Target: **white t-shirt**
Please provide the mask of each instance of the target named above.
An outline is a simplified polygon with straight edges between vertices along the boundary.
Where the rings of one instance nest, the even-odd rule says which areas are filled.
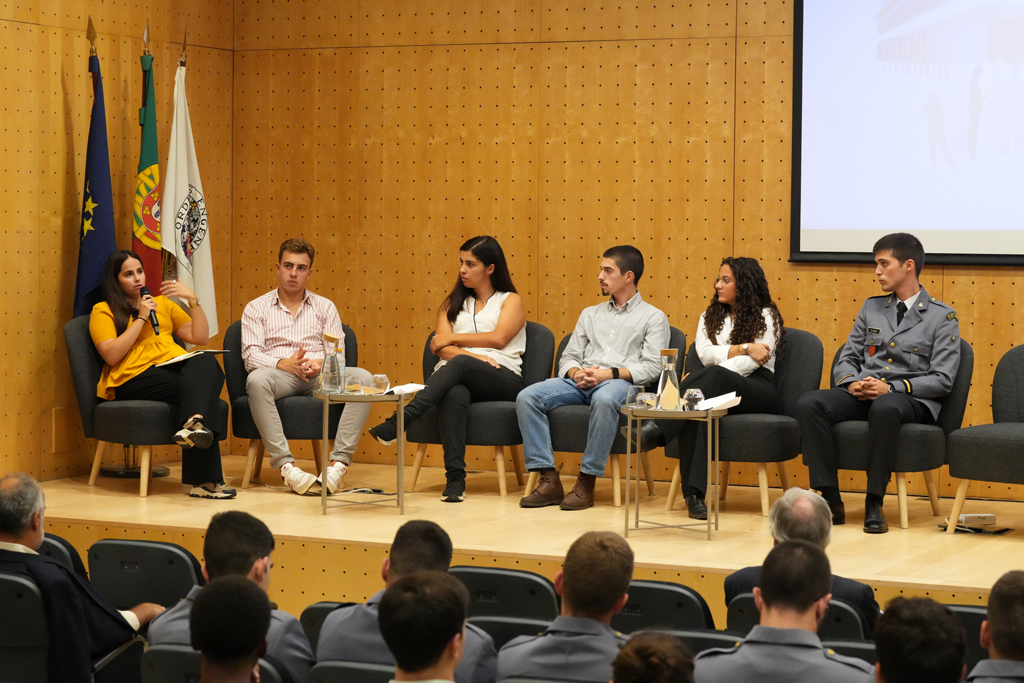
[[[509,295],[509,292],[495,292],[487,301],[484,307],[479,313],[475,312],[476,300],[473,296],[467,298],[453,325],[453,333],[460,334],[487,333],[495,330],[500,316],[502,304]],[[503,349],[468,347],[460,347],[465,351],[493,358],[503,367],[510,369],[517,375],[521,375],[521,357],[526,348],[526,330],[525,325]],[[448,362],[442,359],[435,367],[435,372]]]
[[[717,344],[711,344],[705,325],[705,313],[701,313],[695,343],[697,353],[704,366],[719,365],[746,377],[762,366],[748,355],[740,354],[728,359],[730,345],[728,341],[733,329],[733,320],[731,314],[726,317],[721,330],[716,336]],[[771,356],[763,367],[774,373],[776,343],[773,317],[769,308],[763,308],[762,313],[767,327],[762,335],[751,343],[766,343],[771,350]]]

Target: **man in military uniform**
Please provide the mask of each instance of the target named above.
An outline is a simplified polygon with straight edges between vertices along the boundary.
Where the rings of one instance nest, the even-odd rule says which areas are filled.
[[[632,576],[634,559],[632,550],[622,537],[611,532],[591,531],[576,540],[567,553],[562,570],[556,573],[554,581],[556,591],[562,596],[561,613],[544,633],[537,636],[521,636],[513,639],[498,652],[497,679],[522,678],[581,681],[591,683],[606,683],[613,677],[612,663],[628,639],[610,627],[611,618],[623,609],[628,599],[627,590]]]
[[[1024,683],[1024,571],[1010,571],[1002,576],[994,585],[989,596],[987,619],[981,623],[980,644],[988,650],[989,658],[978,662],[966,679],[968,683]]]
[[[874,246],[876,266],[875,274],[885,295],[869,298],[862,307],[840,357],[833,370],[834,389],[809,392],[798,401],[797,414],[811,488],[819,490],[833,512],[833,524],[845,524],[845,508],[839,492],[838,465],[832,424],[845,421],[867,421],[869,433],[864,532],[883,533],[889,531],[881,507],[896,457],[902,423],[933,424],[939,415],[940,402],[950,391],[960,363],[960,336],[957,315],[951,307],[931,297],[918,281],[925,259],[923,246],[913,235],[895,232],[878,240]]]
[[[930,683],[961,683],[966,672],[965,660],[966,648],[964,629],[958,617],[947,607],[927,598],[909,598],[897,597],[888,603],[877,625],[875,638],[877,662],[877,683],[902,683],[906,681],[926,681]],[[1009,680],[1000,678],[1001,683]]]
[[[805,541],[786,541],[775,546],[765,559],[760,576],[760,586],[753,589],[755,603],[760,611],[760,622],[737,647],[706,650],[696,657],[694,680],[698,683],[733,683],[737,681],[757,681],[761,683],[789,683],[795,681],[828,681],[832,683],[866,683],[874,679],[872,666],[862,660],[838,655],[823,647],[817,635],[817,629],[828,608],[832,576],[829,562],[822,548]]]

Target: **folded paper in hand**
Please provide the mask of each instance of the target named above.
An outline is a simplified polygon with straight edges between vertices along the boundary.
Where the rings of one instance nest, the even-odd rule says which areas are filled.
[[[698,411],[704,411],[716,409],[727,409],[735,406],[739,404],[742,397],[738,397],[735,392],[730,392],[719,396],[705,399],[697,404],[695,410]]]
[[[391,394],[403,395],[412,394],[424,389],[426,385],[414,383],[410,383],[393,387],[386,393]]]

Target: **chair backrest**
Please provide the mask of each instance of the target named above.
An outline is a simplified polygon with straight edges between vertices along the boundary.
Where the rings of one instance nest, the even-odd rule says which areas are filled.
[[[823,640],[822,645],[838,654],[849,657],[855,657],[873,665],[877,662],[875,643],[869,640],[856,641],[848,640]]]
[[[539,323],[527,321],[526,326],[526,348],[521,359],[522,363],[521,371],[525,387],[551,377],[552,362],[554,355],[554,335],[547,327]],[[430,344],[435,332],[431,332],[428,336],[424,348],[422,364],[423,379],[424,383],[429,378],[440,358],[430,350]]]
[[[629,633],[646,629],[668,629],[677,630],[714,629],[713,618],[704,598],[697,592],[685,586],[668,582],[654,581],[632,580],[628,590],[628,602],[620,613],[612,617],[611,626],[620,632]]]
[[[965,412],[973,373],[974,361],[973,348],[960,336],[960,364],[949,394],[940,400],[940,410],[936,425],[940,427],[946,436],[956,430],[961,428]],[[833,370],[845,346],[845,343],[837,349],[830,367],[830,386],[835,387],[834,374]]]
[[[302,612],[299,621],[315,656],[320,632],[324,622],[328,615],[337,609],[356,604],[351,602],[338,602],[322,601],[307,606]]]
[[[532,636],[541,634],[550,626],[551,622],[546,620],[512,617],[490,616],[469,617],[468,623],[478,627],[491,636],[496,650],[500,650],[503,646],[514,638],[521,636]]]
[[[470,594],[469,616],[501,616],[553,620],[559,615],[558,599],[552,582],[546,578],[528,571],[484,567],[454,566],[448,571],[465,584]]]
[[[178,545],[164,542],[111,539],[96,542],[88,551],[92,586],[118,609],[128,609],[143,602],[152,602],[171,608],[187,595],[191,589],[204,583],[199,562],[192,553]]]
[[[200,683],[201,653],[185,645],[153,645],[148,647],[142,657],[141,683]],[[279,663],[260,659],[258,663],[261,683],[284,683],[286,677],[281,674],[282,668]]]
[[[965,657],[968,671],[972,670],[979,661],[989,658],[988,651],[980,645],[980,637],[981,623],[987,619],[987,608],[976,605],[946,605],[957,616],[963,626],[965,631],[967,648]]]
[[[802,395],[819,388],[823,359],[823,347],[821,341],[814,334],[793,328],[785,327],[785,356],[776,362],[774,369],[775,378],[779,393],[780,414],[796,418],[796,403]],[[695,343],[691,343],[687,352],[685,366],[687,372],[704,367],[696,351]]]
[[[229,352],[223,355],[226,383],[228,388],[229,398],[232,403],[238,398],[246,395],[246,381],[248,374],[242,357],[241,320],[232,323],[225,332],[224,341],[224,348]],[[343,323],[343,331],[345,335],[345,361],[346,367],[358,367],[358,342],[354,331],[347,325]]]
[[[0,678],[5,681],[30,683],[47,680],[47,667],[48,634],[42,596],[38,587],[30,580],[17,576],[0,574],[0,613],[4,614],[0,622],[0,660],[3,669]]]
[[[89,578],[79,554],[72,544],[57,535],[45,532],[43,543],[38,550],[39,554],[49,557],[71,570],[88,582]]]
[[[311,670],[305,683],[389,683],[395,676],[395,666],[356,662],[328,661],[316,664]]]
[[[727,630],[746,635],[754,626],[759,624],[760,614],[756,606],[752,593],[745,593],[735,596],[727,608]]]
[[[70,369],[84,432],[85,438],[94,438],[93,413],[100,400],[96,393],[104,362],[93,343],[89,330],[90,315],[84,315],[71,319],[64,327],[64,334]]]
[[[678,630],[669,632],[683,641],[689,651],[695,655],[706,650],[717,648],[734,648],[742,642],[743,636],[738,634],[725,631],[707,630]]]
[[[669,348],[677,349],[681,355],[686,348],[686,335],[680,330],[674,327],[670,327],[670,333]],[[571,333],[564,336],[558,347],[554,364],[553,373],[557,373],[563,353],[571,337]],[[681,378],[683,371],[683,363],[677,362],[676,370],[677,378]],[[648,389],[656,389],[657,378],[652,379],[654,386],[649,386]]]
[[[998,362],[995,372],[992,388],[993,421],[997,423],[1002,422],[1024,422],[1024,346],[1017,346],[1006,352]]]
[[[864,640],[864,628],[859,614],[856,608],[837,600],[830,600],[826,614],[818,628],[818,634],[821,639],[848,640]]]

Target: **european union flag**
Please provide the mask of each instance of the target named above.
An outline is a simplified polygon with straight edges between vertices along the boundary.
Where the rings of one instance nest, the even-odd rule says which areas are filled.
[[[111,181],[102,81],[98,57],[94,55],[89,57],[89,71],[94,74],[94,98],[87,150],[78,268],[74,305],[74,316],[90,313],[93,306],[103,299],[101,284],[104,264],[116,247]]]

